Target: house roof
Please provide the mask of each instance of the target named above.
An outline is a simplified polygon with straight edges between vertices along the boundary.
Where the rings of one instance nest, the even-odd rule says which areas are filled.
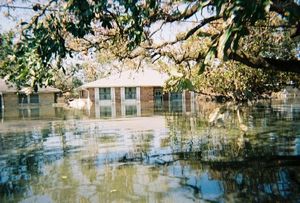
[[[15,86],[10,83],[5,81],[6,80],[0,79],[0,92],[3,93],[9,93],[18,92],[17,88],[15,87],[17,86]],[[60,92],[60,90],[56,88],[50,87],[40,87],[42,88],[38,88],[38,92],[43,93],[49,93]],[[20,92],[25,92],[22,90],[20,90]]]
[[[151,69],[144,69],[142,70],[130,70],[115,74],[113,74],[107,77],[88,83],[81,86],[80,89],[84,88],[105,87],[134,87],[157,86],[162,87],[166,81],[169,77],[167,74],[159,72],[159,71]]]

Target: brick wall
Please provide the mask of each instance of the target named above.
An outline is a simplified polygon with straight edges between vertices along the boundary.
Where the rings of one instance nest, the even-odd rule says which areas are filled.
[[[152,87],[142,87],[140,88],[140,92],[141,110],[141,114],[144,115],[153,114],[154,100],[154,88]]]
[[[191,111],[191,92],[189,91],[185,91],[185,99],[186,111],[189,112]]]
[[[140,94],[141,102],[147,102],[151,103],[151,102],[153,103],[154,96],[154,92],[152,91],[154,91],[153,87],[141,87],[140,90]]]
[[[121,101],[121,88],[120,87],[116,87],[115,90],[115,99],[116,103],[120,103]]]
[[[115,90],[115,103],[116,101],[115,105],[116,111],[116,115],[121,115],[121,89],[120,87],[116,87]]]

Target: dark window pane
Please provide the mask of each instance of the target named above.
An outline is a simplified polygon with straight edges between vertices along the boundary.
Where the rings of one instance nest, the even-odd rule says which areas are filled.
[[[99,88],[99,99],[102,100],[111,100],[111,89],[109,88]]]
[[[181,100],[182,98],[182,93],[174,92],[172,92],[170,96],[171,101],[176,100]]]
[[[125,106],[125,115],[128,115],[126,116],[131,115],[137,115],[137,106],[135,105],[127,105],[129,106]]]
[[[19,109],[19,117],[24,118],[30,117],[29,116],[29,114],[28,109]]]
[[[39,95],[37,94],[31,94],[30,97],[30,103],[37,104],[35,103],[39,103]]]
[[[136,99],[136,87],[126,87],[125,90],[125,99]]]
[[[182,110],[182,93],[178,92],[172,92],[170,96],[170,101],[171,111],[174,112],[181,112]]]
[[[112,115],[112,110],[111,106],[100,106],[100,117],[111,117]]]
[[[39,113],[39,108],[33,108],[35,109],[31,109],[31,117],[39,117],[40,111]]]
[[[27,104],[28,103],[27,96],[28,95],[24,94],[20,93],[18,96],[19,105],[20,104]]]

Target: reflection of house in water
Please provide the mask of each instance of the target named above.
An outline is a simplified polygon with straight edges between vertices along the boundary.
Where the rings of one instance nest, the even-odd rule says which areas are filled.
[[[49,111],[49,107],[52,107],[52,103],[56,103],[57,94],[61,91],[60,90],[52,87],[40,88],[39,87],[38,92],[35,92],[28,95],[25,94],[25,91],[22,90],[18,91],[16,87],[0,79],[0,108],[1,116],[2,118],[4,113],[6,117],[13,117],[17,116],[22,117],[38,117],[41,113],[47,117],[48,113],[53,113],[53,110]]]
[[[178,112],[193,111],[194,107],[193,98],[194,100],[194,93],[192,92],[185,91],[181,93],[167,93],[163,92],[163,87],[165,82],[168,78],[168,76],[155,70],[145,69],[141,71],[127,71],[117,74],[112,75],[84,85],[80,87],[80,94],[82,98],[89,98],[95,106],[95,113],[96,117],[134,116],[138,116],[150,114],[167,109]]]

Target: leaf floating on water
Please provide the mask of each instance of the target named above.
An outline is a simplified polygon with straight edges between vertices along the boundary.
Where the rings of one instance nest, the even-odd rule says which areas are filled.
[[[62,179],[67,179],[67,176],[61,176]]]

